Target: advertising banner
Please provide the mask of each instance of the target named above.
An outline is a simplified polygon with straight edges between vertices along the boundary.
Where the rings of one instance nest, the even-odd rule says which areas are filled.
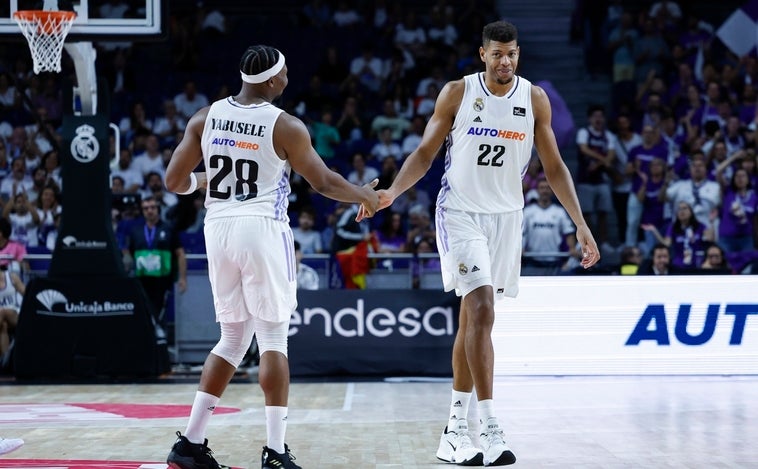
[[[291,320],[289,343],[289,357],[292,376],[327,375],[435,376],[452,376],[451,353],[458,320],[459,299],[452,293],[411,290],[372,290],[302,291],[298,292],[298,308]]]
[[[111,376],[153,376],[169,370],[165,337],[157,336],[155,327],[147,309],[147,299],[137,279],[105,277],[77,277],[68,279],[39,278],[31,280],[27,286],[16,332],[14,352],[16,377],[25,379]]]
[[[758,276],[741,276],[567,277],[521,277],[519,298],[498,300],[493,335],[496,375],[604,375],[627,374],[655,375],[666,374],[758,374]]]

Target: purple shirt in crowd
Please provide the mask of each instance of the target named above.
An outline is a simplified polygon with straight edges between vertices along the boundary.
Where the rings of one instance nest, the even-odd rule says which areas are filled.
[[[648,179],[646,190],[645,199],[643,203],[643,210],[640,221],[641,224],[652,224],[661,231],[665,225],[665,219],[664,215],[665,201],[660,200],[659,195],[661,190],[666,180],[663,178],[657,182]]]
[[[719,236],[735,237],[752,236],[753,232],[753,225],[758,205],[758,196],[753,190],[749,190],[745,196],[741,196],[730,189],[729,188],[724,196],[719,227]],[[740,208],[745,216],[739,216]]]
[[[650,148],[646,148],[642,145],[636,146],[629,151],[629,161],[633,163],[635,162],[639,162],[639,170],[644,173],[650,175],[649,169],[651,161],[655,158],[661,158],[666,165],[668,157],[668,146],[662,141]],[[632,183],[632,190],[634,194],[640,189],[641,181],[639,177],[635,173]]]
[[[684,228],[683,232],[674,229],[676,222],[672,222],[669,226],[666,232],[666,237],[670,237],[672,241],[671,248],[672,256],[671,265],[681,268],[690,268],[699,267],[702,263],[704,259],[705,249],[705,244],[703,237],[706,226],[699,222],[695,221],[695,225]]]

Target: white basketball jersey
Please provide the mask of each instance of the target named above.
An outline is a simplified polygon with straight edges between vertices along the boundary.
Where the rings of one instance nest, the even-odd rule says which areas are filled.
[[[207,116],[201,142],[208,183],[205,201],[207,210],[206,219],[252,215],[263,216],[289,222],[287,211],[288,202],[290,166],[288,161],[280,159],[273,146],[273,133],[275,124],[282,110],[269,103],[250,105],[241,105],[230,97],[212,103]]]
[[[531,156],[534,130],[534,119],[531,101],[531,82],[515,75],[512,89],[502,97],[495,96],[485,87],[484,72],[464,76],[465,91],[451,131],[446,139],[445,169],[437,202],[438,207],[478,213],[504,213],[523,209],[522,177],[525,173]]]

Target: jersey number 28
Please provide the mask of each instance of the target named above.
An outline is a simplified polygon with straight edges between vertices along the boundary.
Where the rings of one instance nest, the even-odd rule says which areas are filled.
[[[237,200],[242,201],[257,197],[258,188],[256,182],[258,175],[258,165],[255,161],[239,159],[233,162],[231,157],[224,155],[212,155],[209,160],[209,164],[212,169],[216,169],[219,171],[209,180],[209,195],[214,198],[224,200],[230,198],[232,188],[228,185],[221,187],[220,186],[224,179],[234,170],[234,175],[236,179],[234,190],[234,195]]]

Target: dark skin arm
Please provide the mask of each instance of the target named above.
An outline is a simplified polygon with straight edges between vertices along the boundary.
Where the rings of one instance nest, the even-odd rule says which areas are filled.
[[[273,143],[279,158],[289,160],[293,169],[304,177],[318,193],[333,199],[344,202],[360,203],[368,209],[373,216],[379,199],[373,189],[374,182],[361,187],[347,182],[343,177],[329,169],[311,145],[310,135],[302,121],[286,113],[282,113],[275,124]],[[209,106],[197,112],[188,123],[185,135],[173,154],[166,171],[166,188],[174,192],[185,192],[190,186],[189,174],[202,160],[201,138]],[[204,173],[197,173],[198,187],[207,187],[207,180]]]
[[[551,125],[551,117],[552,113],[548,97],[542,88],[532,84],[532,103],[535,121],[535,128],[534,143],[543,166],[545,175],[556,196],[576,226],[576,234],[577,242],[582,246],[583,256],[580,262],[584,268],[589,268],[600,260],[599,250],[582,214],[570,172],[561,157]]]

